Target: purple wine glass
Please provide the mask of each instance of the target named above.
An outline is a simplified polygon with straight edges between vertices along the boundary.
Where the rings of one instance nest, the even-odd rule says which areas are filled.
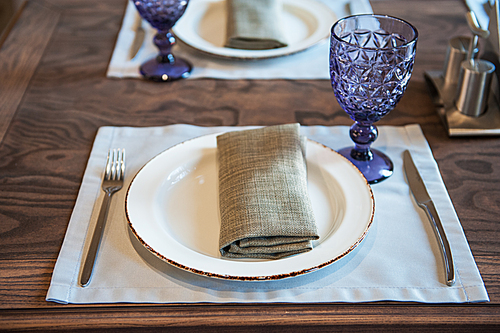
[[[378,135],[377,128],[373,124],[382,118],[394,108],[403,95],[411,76],[417,44],[418,32],[412,25],[400,19],[382,15],[357,15],[341,19],[334,24],[331,31],[330,66],[331,83],[337,100],[346,113],[355,121],[350,130],[350,136],[354,143],[354,147],[344,148],[338,151],[353,163],[364,175],[370,184],[377,183],[391,176],[393,172],[393,164],[389,157],[377,150],[370,147]]]
[[[142,18],[148,21],[158,31],[154,38],[154,44],[159,48],[159,53],[157,57],[150,60],[141,65],[140,70],[141,74],[146,78],[155,81],[161,82],[177,80],[188,77],[192,69],[192,65],[187,61],[179,58],[175,58],[170,49],[175,45],[176,41],[170,30],[184,13],[190,0],[132,0]]]

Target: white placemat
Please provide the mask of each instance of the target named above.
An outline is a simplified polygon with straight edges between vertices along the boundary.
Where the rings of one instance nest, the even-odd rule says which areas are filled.
[[[122,127],[102,127],[97,134],[77,200],[54,271],[46,300],[64,303],[108,303],[127,302],[150,303],[231,302],[363,302],[388,300],[436,303],[445,302],[450,303],[488,301],[488,295],[431,151],[418,125],[399,127],[380,126],[376,147],[389,155],[395,164],[395,172],[389,179],[372,187],[376,205],[374,223],[364,241],[352,252],[338,262],[312,273],[284,280],[253,282],[220,280],[196,275],[167,265],[159,265],[154,261],[146,261],[142,252],[148,252],[130,238],[124,210],[125,189],[114,196],[91,284],[84,289],[77,284],[82,256],[91,237],[87,235],[94,226],[102,193],[100,186],[108,148],[125,147],[127,154],[126,187],[141,167],[160,152],[175,144],[201,135],[245,128],[241,127],[198,127],[190,125],[173,125],[163,127],[140,128]],[[440,214],[453,253],[456,270],[456,284],[451,287],[446,286],[442,259],[436,239],[428,219],[412,198],[402,170],[402,152],[409,148]],[[302,134],[335,149],[351,145],[348,126],[329,127],[312,126],[301,128]]]
[[[270,59],[250,61],[223,59],[201,53],[195,50],[179,41],[172,50],[174,55],[189,60],[194,66],[190,78],[246,79],[329,79],[329,39],[322,43],[302,52],[293,55]],[[136,57],[131,60],[129,58],[129,51],[134,38],[133,25],[137,11],[133,3],[129,1],[107,73],[107,77],[124,78],[141,78],[138,67],[144,62],[156,56],[158,52],[152,41],[155,32],[148,23],[142,23],[146,31],[145,40]],[[339,18],[352,14],[373,13],[369,0],[315,0],[325,3],[335,14]],[[189,6],[196,6],[196,0],[191,0]]]

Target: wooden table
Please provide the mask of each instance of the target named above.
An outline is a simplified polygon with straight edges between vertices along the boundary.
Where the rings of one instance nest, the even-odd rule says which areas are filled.
[[[23,9],[0,51],[0,298],[0,329],[133,329],[175,328],[179,331],[233,331],[245,327],[247,331],[300,331],[313,326],[315,331],[349,330],[378,331],[392,329],[478,330],[483,331],[499,329],[500,322],[500,138],[449,138],[431,102],[423,76],[424,71],[442,69],[448,38],[468,32],[464,17],[465,7],[461,1],[451,0],[429,1],[372,1],[373,11],[398,16],[415,24],[420,33],[415,71],[408,89],[398,107],[378,124],[399,125],[419,122],[431,146],[492,301],[484,304],[439,305],[396,303],[357,304],[219,305],[60,305],[44,301],[53,268],[64,237],[97,129],[104,125],[152,126],[185,123],[207,126],[218,125],[267,125],[297,121],[304,125],[344,125],[352,124],[335,100],[328,80],[306,81],[276,80],[265,81],[243,80],[231,81],[203,79],[160,84],[133,79],[107,79],[105,75],[125,8],[126,0],[30,0]]]

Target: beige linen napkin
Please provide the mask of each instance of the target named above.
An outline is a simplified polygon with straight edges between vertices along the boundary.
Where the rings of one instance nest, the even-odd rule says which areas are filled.
[[[221,254],[226,257],[237,258],[255,258],[278,259],[283,257],[308,251],[312,249],[311,241],[319,238],[307,189],[307,174],[305,156],[305,148],[306,138],[299,135],[300,124],[288,124],[243,131],[230,132],[217,136],[217,143],[219,167],[219,200],[221,219],[221,226],[219,244]]]
[[[281,29],[283,25],[281,17],[283,7],[281,0],[227,0],[227,40],[225,46],[230,48],[259,50],[286,47],[287,45]]]

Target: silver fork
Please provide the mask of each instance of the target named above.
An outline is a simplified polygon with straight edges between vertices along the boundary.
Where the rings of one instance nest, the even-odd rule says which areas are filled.
[[[105,193],[94,232],[92,238],[91,242],[81,275],[80,283],[82,287],[86,287],[90,282],[96,257],[100,244],[108,214],[112,196],[123,187],[124,174],[125,170],[125,149],[109,149],[108,154],[105,172],[102,183],[102,189]]]

